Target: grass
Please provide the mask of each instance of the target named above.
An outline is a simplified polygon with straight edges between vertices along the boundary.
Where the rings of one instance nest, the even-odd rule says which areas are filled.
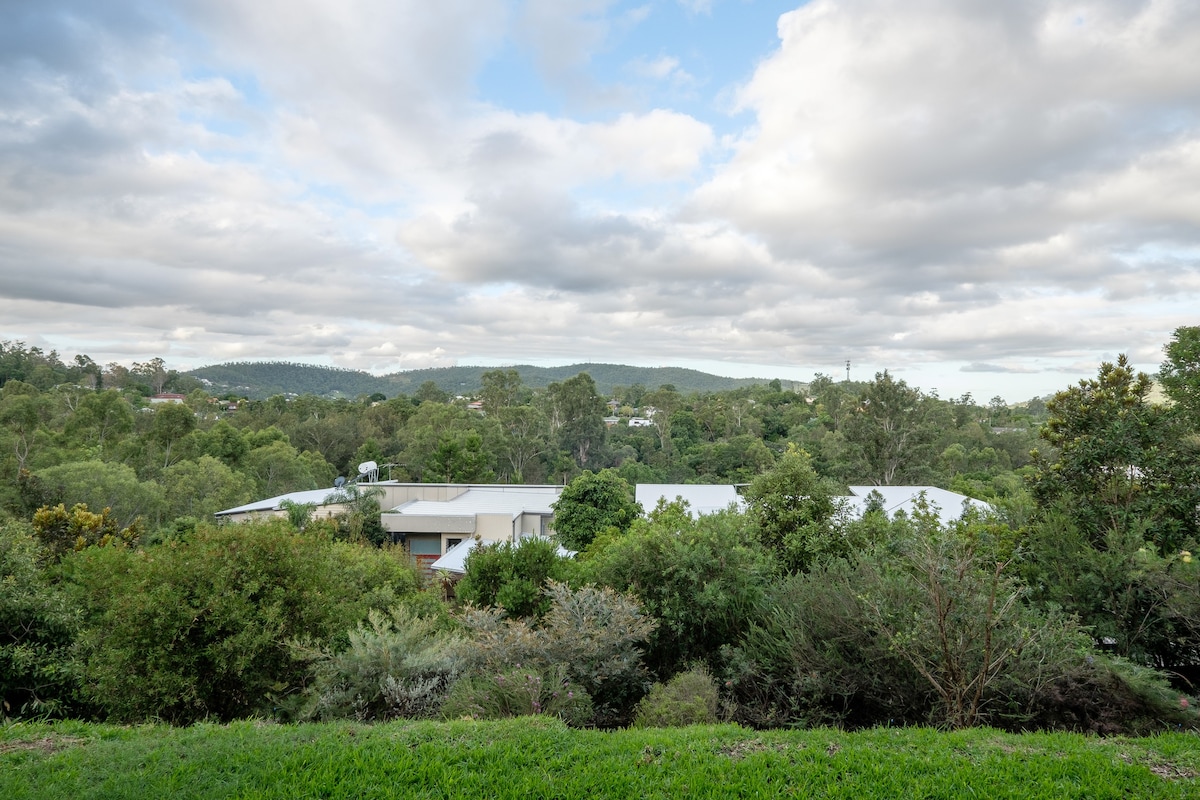
[[[946,733],[925,729],[878,729],[853,733],[829,730],[755,732],[729,725],[660,730],[579,731],[543,716],[496,722],[287,725],[253,722],[173,728],[156,726],[124,727],[75,723],[0,723],[0,798],[80,798],[533,798],[822,797],[870,798],[1200,798],[1200,736],[1175,732],[1151,738],[1099,738],[1068,734],[1008,734],[986,729]]]

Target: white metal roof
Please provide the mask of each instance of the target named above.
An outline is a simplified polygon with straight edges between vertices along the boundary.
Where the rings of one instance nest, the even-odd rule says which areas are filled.
[[[883,498],[883,507],[889,517],[894,516],[896,512],[902,510],[911,517],[919,496],[923,493],[930,508],[937,511],[939,520],[943,523],[961,516],[965,508],[964,503],[983,512],[992,509],[987,503],[947,490],[931,486],[850,486],[851,497],[844,498],[846,511],[854,516],[861,516],[865,508],[867,496],[873,491],[879,493]]]
[[[479,514],[509,514],[515,517],[525,513],[548,515],[553,513],[551,506],[561,491],[560,487],[497,486],[474,487],[451,499],[443,501],[425,500],[415,500],[401,505],[384,513],[408,516],[454,516],[473,517]]]
[[[739,508],[743,505],[734,485],[676,484],[636,484],[635,497],[645,513],[651,512],[662,498],[671,503],[680,497],[688,503],[689,509],[693,516],[709,514],[724,510],[733,504]]]
[[[280,510],[282,502],[289,501],[299,504],[309,504],[322,505],[326,503],[330,497],[343,491],[337,488],[328,488],[293,492],[254,502],[237,507],[217,512],[215,516],[222,516],[243,513],[271,511]]]
[[[460,574],[465,574],[465,562],[470,552],[479,544],[490,546],[500,542],[482,541],[476,537],[469,537],[448,549],[446,553],[432,563],[431,569],[435,571],[443,571]],[[560,545],[558,549],[558,554],[563,557],[574,556],[576,552],[565,549]]]

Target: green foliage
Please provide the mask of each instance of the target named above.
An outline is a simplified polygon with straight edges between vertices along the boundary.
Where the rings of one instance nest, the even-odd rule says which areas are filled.
[[[54,498],[68,506],[83,504],[92,509],[111,509],[111,514],[120,526],[129,527],[140,517],[153,527],[162,516],[165,500],[162,488],[157,482],[139,480],[136,471],[127,465],[99,460],[66,463],[38,471],[34,473]]]
[[[707,668],[701,666],[678,674],[665,684],[657,683],[652,687],[649,694],[637,704],[632,727],[640,728],[655,727],[680,727],[690,725],[709,725],[718,722],[719,694],[715,680]]]
[[[415,590],[415,576],[400,552],[375,550],[294,533],[284,520],[219,527],[201,526],[192,535],[140,551],[92,548],[70,556],[62,564],[86,614],[81,654],[88,697],[107,717],[130,722],[157,718],[183,724],[205,718],[230,719],[255,713],[269,714],[302,686],[307,674],[306,665],[284,642],[301,638],[327,645],[365,619],[369,610],[392,607],[399,596]]]
[[[898,527],[893,540],[860,555],[854,564],[833,562],[787,579],[774,594],[770,614],[750,631],[742,648],[730,658],[741,719],[757,724],[803,723],[860,726],[887,723],[933,723],[950,728],[986,724],[1019,728],[1052,716],[1047,710],[1059,704],[1057,719],[1066,720],[1060,678],[1069,674],[1082,675],[1097,655],[1077,622],[1059,612],[1039,610],[1024,600],[1025,590],[1004,554],[1008,545],[991,540],[987,526],[971,520],[940,531],[929,516],[920,513],[914,524]],[[1088,719],[1089,710],[1075,707],[1079,719]]]
[[[467,557],[465,566],[466,572],[455,588],[456,597],[462,602],[481,607],[499,607],[510,617],[542,617],[549,609],[552,601],[545,591],[550,581],[563,581],[568,575],[568,560],[558,554],[558,546],[555,542],[535,537],[527,537],[517,543],[479,543]]]
[[[94,546],[133,546],[137,544],[141,534],[141,526],[137,521],[124,528],[113,518],[110,509],[105,508],[99,513],[90,512],[86,504],[75,504],[69,512],[62,503],[54,507],[42,507],[33,515],[32,526],[35,536],[53,558],[58,558],[68,551],[77,551]]]
[[[938,434],[937,402],[892,376],[884,369],[863,391],[853,412],[847,415],[842,430],[846,440],[861,455],[863,470],[855,482],[885,485],[923,482],[929,478],[928,465],[936,451],[933,446]]]
[[[468,676],[457,682],[444,702],[443,713],[447,719],[471,718],[481,720],[491,720],[534,715],[554,716],[573,727],[584,727],[591,724],[594,714],[592,703],[588,693],[569,679],[567,667],[560,664],[541,671],[528,667]]]
[[[1038,602],[1060,606],[1077,617],[1091,630],[1093,637],[1110,651],[1142,663],[1162,667],[1196,664],[1200,657],[1200,562],[1189,549],[1163,555],[1146,538],[1144,528],[1137,526],[1130,530],[1110,530],[1099,547],[1081,532],[1070,514],[1051,510],[1026,529],[1022,544],[1028,554],[1023,569]]]
[[[1192,431],[1200,431],[1200,326],[1183,326],[1175,329],[1171,341],[1165,347],[1165,358],[1159,370],[1159,377],[1167,394],[1187,417]]]
[[[497,609],[472,609],[465,614],[464,623],[472,635],[476,671],[496,675],[513,668],[533,669],[544,678],[554,670],[564,670],[564,678],[582,687],[595,704],[595,722],[609,725],[624,721],[631,707],[645,693],[647,680],[639,646],[654,632],[656,624],[633,599],[608,589],[588,586],[573,590],[564,584],[551,582],[546,590],[551,602],[551,609],[536,627],[529,620],[504,618]]]
[[[817,475],[806,452],[790,445],[787,451],[771,470],[758,476],[746,490],[747,514],[762,545],[775,554],[780,566],[788,572],[805,570],[815,563],[831,558],[847,557],[862,543],[853,541],[846,536],[837,519],[838,509],[835,499],[839,487],[834,483]]]
[[[62,590],[49,580],[44,570],[46,555],[27,525],[14,522],[0,523],[0,719],[8,717],[58,715],[71,710],[76,688],[70,660],[70,649],[79,626],[79,615]]]
[[[635,595],[660,625],[647,650],[647,661],[658,676],[671,674],[685,664],[696,662],[714,663],[719,649],[737,642],[744,631],[764,612],[768,580],[775,568],[771,558],[754,537],[742,515],[726,511],[693,519],[679,503],[661,505],[648,518],[636,521],[627,535],[597,540],[582,567],[589,581]]]
[[[188,460],[177,462],[164,470],[160,479],[166,503],[165,515],[167,519],[188,516],[200,519],[212,519],[217,512],[245,504],[252,499],[246,481],[223,462],[210,455],[203,455],[197,461]]]
[[[586,548],[600,532],[612,527],[622,532],[628,531],[632,523],[641,515],[642,509],[634,499],[632,487],[612,469],[606,469],[596,473],[585,471],[575,478],[566,486],[553,506],[555,513],[555,534],[566,548],[577,551]]]
[[[457,635],[441,629],[436,618],[422,618],[401,605],[386,612],[370,610],[367,622],[349,633],[349,647],[335,654],[323,650],[314,655],[313,682],[306,690],[308,697],[302,715],[309,719],[353,718],[362,721],[378,721],[399,718],[427,717],[435,713],[449,688],[458,678],[464,666],[466,641]]]
[[[1195,511],[1200,504],[1200,443],[1179,426],[1179,417],[1147,400],[1152,381],[1143,373],[1135,373],[1123,354],[1115,364],[1102,363],[1097,378],[1081,380],[1078,385],[1055,395],[1048,405],[1050,418],[1040,434],[1054,449],[1048,456],[1037,454],[1033,493],[1040,509],[1059,508],[1068,512],[1073,521],[1094,546],[1102,548],[1110,530],[1128,531],[1138,525],[1163,556],[1181,550],[1200,533],[1200,519]]]

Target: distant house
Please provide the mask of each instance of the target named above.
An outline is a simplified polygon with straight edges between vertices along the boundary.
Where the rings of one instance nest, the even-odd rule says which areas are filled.
[[[457,545],[471,539],[494,542],[517,542],[530,536],[547,536],[552,533],[553,505],[561,492],[561,486],[496,485],[460,485],[442,484],[441,497],[415,498],[395,506],[381,515],[382,527],[392,534],[393,540],[404,542],[419,565],[426,569]]]
[[[182,394],[172,393],[160,393],[150,397],[148,401],[152,404],[163,404],[168,403],[181,404],[185,402],[186,396]]]
[[[654,424],[650,419],[643,417],[631,417],[628,422],[628,427],[650,427]]]

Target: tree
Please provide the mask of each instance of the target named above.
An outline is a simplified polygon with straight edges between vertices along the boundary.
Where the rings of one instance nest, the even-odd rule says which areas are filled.
[[[49,407],[44,396],[35,387],[18,380],[12,380],[5,384],[0,393],[0,424],[4,425],[12,435],[13,450],[17,463],[17,472],[25,468],[39,431],[44,427],[49,415]]]
[[[1188,436],[1177,415],[1147,399],[1152,384],[1148,374],[1135,372],[1124,354],[1115,363],[1102,363],[1096,379],[1083,379],[1075,386],[1056,394],[1048,404],[1049,418],[1040,435],[1053,449],[1049,455],[1035,453],[1034,497],[1043,512],[1056,507],[1064,510],[1094,546],[1103,549],[1110,530],[1128,531],[1140,525],[1164,557],[1178,551],[1200,533],[1196,511],[1200,503],[1200,444]]]
[[[544,414],[533,406],[511,406],[499,409],[495,415],[501,428],[503,437],[501,447],[502,455],[511,468],[510,479],[517,484],[527,481],[527,474],[535,459],[546,451],[548,444],[544,432],[546,421]]]
[[[1192,430],[1200,430],[1200,326],[1182,326],[1175,330],[1172,341],[1165,346],[1166,358],[1159,369],[1159,377],[1167,394],[1187,417]]]
[[[417,587],[414,573],[401,555],[294,532],[284,519],[224,526],[200,525],[192,535],[145,553],[117,548],[90,548],[65,558],[62,571],[88,622],[77,647],[85,692],[100,711],[114,720],[130,722],[154,719],[182,725],[205,719],[225,721],[254,714],[275,717],[310,676],[302,649],[288,644],[303,641],[318,651],[366,619],[369,610],[386,610]]]
[[[606,432],[604,421],[605,403],[597,392],[595,382],[588,373],[583,372],[561,383],[553,383],[548,386],[546,396],[550,411],[548,415],[552,428],[556,429],[560,446],[572,455],[579,467],[585,468],[594,448],[604,443]]]
[[[70,650],[79,626],[79,613],[61,587],[52,583],[42,566],[47,556],[27,524],[11,522],[0,523],[0,717],[57,715],[69,709],[75,693],[74,676],[70,668]]]
[[[439,388],[436,383],[430,380],[423,383],[418,388],[414,395],[415,401],[419,404],[428,403],[446,403],[450,399],[448,393]]]
[[[140,517],[152,527],[159,521],[164,505],[164,496],[161,486],[153,481],[141,481],[132,467],[117,463],[93,460],[78,462],[70,462],[41,470],[35,473],[51,495],[68,507],[83,504],[92,509],[111,509],[112,516],[121,527],[129,527]]]
[[[74,434],[81,433],[87,435],[101,453],[112,437],[129,432],[133,428],[134,420],[133,411],[128,402],[117,390],[109,389],[86,394],[80,401],[77,409],[68,426],[68,431]]]
[[[625,535],[599,538],[581,566],[587,579],[635,595],[660,623],[647,651],[647,663],[661,680],[702,660],[714,667],[722,647],[735,644],[743,633],[765,610],[766,589],[772,570],[771,556],[751,537],[746,536],[742,515],[728,511],[693,518],[679,502],[662,504],[647,517],[636,520]]]
[[[496,370],[484,372],[481,377],[482,387],[480,397],[485,412],[492,414],[501,409],[516,405],[522,384],[519,373],[514,369]]]
[[[632,490],[628,483],[613,470],[607,469],[596,473],[586,470],[568,484],[552,507],[555,512],[554,528],[559,541],[569,549],[578,551],[586,548],[600,532],[612,528],[625,533],[643,511],[634,499]]]
[[[449,431],[440,438],[434,451],[426,461],[424,475],[426,481],[453,483],[486,483],[494,480],[494,474],[490,467],[492,455],[484,449],[482,437],[476,430]]]
[[[787,572],[804,571],[820,560],[849,556],[853,543],[847,540],[837,523],[839,509],[835,498],[840,488],[830,480],[819,477],[813,469],[809,454],[789,443],[788,449],[772,469],[756,477],[746,491],[747,515],[759,540],[767,550],[775,554],[780,566]]]
[[[857,447],[863,455],[867,472],[861,480],[879,485],[909,482],[925,478],[934,454],[932,450],[937,432],[930,419],[931,405],[919,390],[911,388],[902,380],[897,381],[886,371],[876,374],[875,379],[861,394],[858,408],[848,418],[843,429],[846,440]]]
[[[173,446],[196,428],[196,418],[194,412],[183,404],[165,403],[155,413],[150,437],[163,448],[164,454],[163,469],[170,465]]]
[[[164,470],[161,478],[166,500],[166,516],[168,520],[186,516],[202,519],[212,519],[217,512],[244,504],[251,500],[249,483],[218,459],[205,454],[195,461],[187,460],[176,463]]]

